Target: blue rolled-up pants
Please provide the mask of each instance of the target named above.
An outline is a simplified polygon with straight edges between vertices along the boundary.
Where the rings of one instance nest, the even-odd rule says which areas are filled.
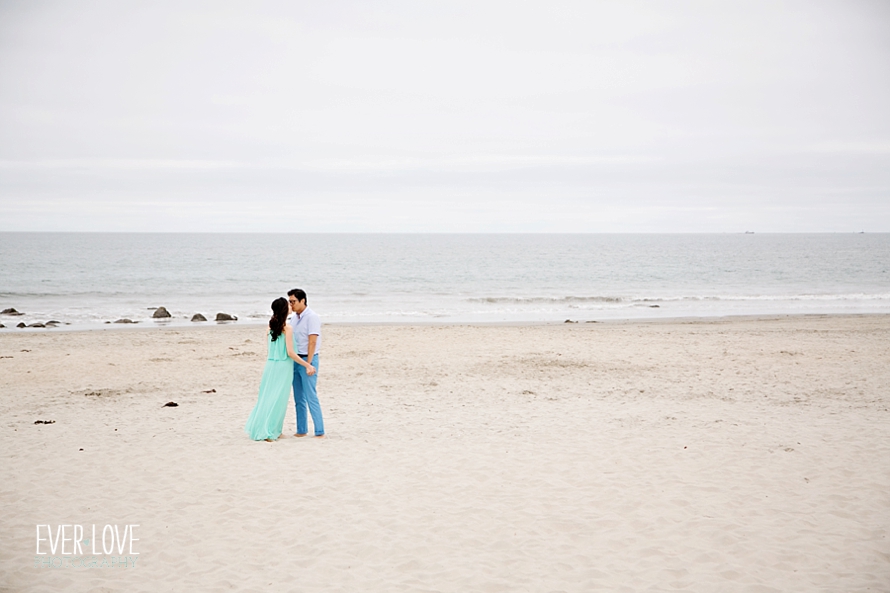
[[[307,406],[312,418],[315,436],[324,435],[324,427],[322,414],[317,395],[317,380],[319,367],[317,354],[315,354],[310,364],[317,370],[313,376],[307,376],[305,367],[294,362],[293,392],[296,411],[297,425],[296,434],[304,434],[308,433],[307,416]],[[301,355],[302,360],[306,360],[306,356]]]

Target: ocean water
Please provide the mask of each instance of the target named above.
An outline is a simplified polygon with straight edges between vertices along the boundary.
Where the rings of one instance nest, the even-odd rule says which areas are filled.
[[[328,322],[515,322],[812,313],[890,313],[890,234],[551,235],[333,234],[166,234],[0,233],[0,311],[11,306],[26,314],[21,317],[0,316],[6,332],[19,321],[30,323],[57,320],[71,328],[98,328],[124,316],[145,325],[189,325],[192,314],[199,312],[212,319],[218,311],[237,315],[240,323],[265,323],[271,301],[294,286],[307,290],[310,305]],[[165,306],[175,317],[165,323],[150,319],[156,306]]]

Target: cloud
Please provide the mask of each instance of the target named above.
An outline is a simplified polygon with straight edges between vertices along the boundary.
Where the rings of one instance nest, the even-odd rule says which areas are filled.
[[[138,228],[263,229],[275,224],[264,218],[281,199],[318,208],[326,229],[399,230],[435,229],[662,230],[730,228],[733,217],[779,229],[831,230],[851,223],[890,231],[886,210],[874,205],[888,197],[890,162],[890,43],[886,34],[890,8],[880,3],[667,3],[653,2],[520,4],[494,1],[431,3],[387,2],[369,4],[336,1],[319,4],[273,2],[258,4],[3,3],[0,7],[0,172],[0,230],[130,228],[121,212],[139,212]],[[215,203],[217,213],[197,217]]]
[[[890,140],[886,141],[862,142],[825,142],[816,144],[807,148],[812,152],[819,153],[855,154],[866,155],[890,155]]]

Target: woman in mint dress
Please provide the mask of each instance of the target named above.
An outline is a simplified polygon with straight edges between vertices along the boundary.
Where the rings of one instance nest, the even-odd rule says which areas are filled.
[[[245,426],[245,430],[252,440],[274,441],[280,437],[293,381],[294,364],[292,360],[299,358],[293,349],[292,329],[286,322],[289,309],[288,302],[285,298],[279,298],[272,302],[273,315],[270,320],[267,335],[268,354],[260,385],[258,400],[249,417]]]

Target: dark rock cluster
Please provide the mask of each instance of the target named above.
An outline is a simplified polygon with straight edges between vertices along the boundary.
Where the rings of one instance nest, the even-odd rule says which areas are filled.
[[[62,322],[55,320],[51,320],[44,322],[36,322],[28,324],[23,322],[19,322],[15,327],[20,328],[54,328],[62,324]],[[0,328],[5,328],[6,326],[0,323]]]

